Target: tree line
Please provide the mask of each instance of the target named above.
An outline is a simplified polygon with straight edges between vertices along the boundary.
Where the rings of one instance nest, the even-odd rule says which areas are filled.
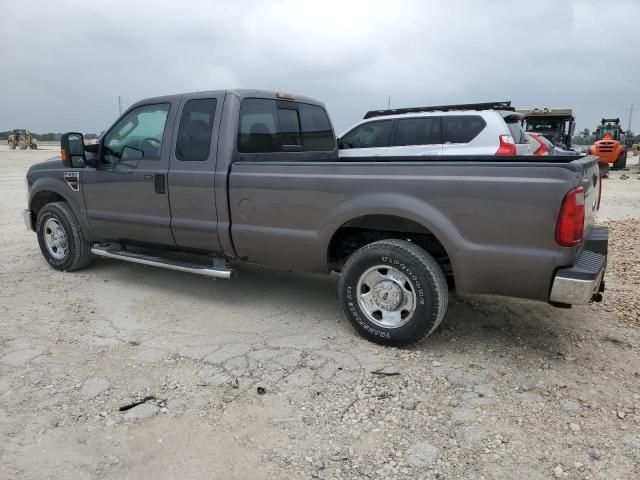
[[[59,141],[63,133],[41,133],[29,132],[33,137],[39,141]],[[0,133],[0,140],[7,140],[9,136],[14,132],[12,131],[4,131]],[[85,139],[89,140],[98,138],[98,135],[94,133],[85,133],[84,136]]]
[[[588,128],[584,128],[580,133],[572,137],[572,144],[577,145],[589,145],[593,144],[596,140],[595,136]],[[629,131],[622,140],[625,144],[629,145],[637,143],[640,143],[640,135],[636,135],[631,131]]]

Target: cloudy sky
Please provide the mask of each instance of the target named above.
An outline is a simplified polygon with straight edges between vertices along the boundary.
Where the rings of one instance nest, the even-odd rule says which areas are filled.
[[[636,103],[635,130],[640,132],[640,24],[640,1],[553,0],[519,1],[496,0],[380,1],[323,0],[221,1],[66,1],[0,0],[0,42],[4,52],[0,73],[0,131],[23,127],[37,132],[68,131],[100,132],[108,127],[118,116],[118,96],[122,95],[124,107],[144,97],[192,91],[240,87],[287,91],[308,95],[326,102],[338,134],[362,117],[366,110],[385,107],[389,96],[394,107],[501,100],[512,100],[517,107],[574,107],[579,128],[593,128],[602,116],[622,117],[626,128],[630,103]]]

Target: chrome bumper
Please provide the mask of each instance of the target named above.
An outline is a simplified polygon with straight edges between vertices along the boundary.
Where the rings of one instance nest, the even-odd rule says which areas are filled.
[[[22,212],[25,225],[26,229],[29,231],[34,231],[33,223],[32,218],[32,211],[28,209],[27,209]]]
[[[608,245],[608,229],[604,227],[594,227],[582,251],[577,258],[575,264],[571,267],[558,269],[554,278],[550,295],[550,301],[555,303],[573,305],[579,305],[591,303],[597,295],[601,293],[604,289],[603,277],[606,270]]]

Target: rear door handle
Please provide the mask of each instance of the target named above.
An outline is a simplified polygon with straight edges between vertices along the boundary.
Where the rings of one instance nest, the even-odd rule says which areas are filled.
[[[166,192],[166,183],[165,178],[166,178],[164,174],[155,174],[154,177],[154,188],[156,193],[159,194],[165,194]]]

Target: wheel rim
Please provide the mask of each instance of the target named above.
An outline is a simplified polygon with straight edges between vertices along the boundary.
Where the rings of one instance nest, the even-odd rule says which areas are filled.
[[[416,309],[416,296],[414,288],[406,275],[396,268],[385,265],[380,265],[367,269],[360,277],[357,284],[357,298],[359,306],[368,319],[378,326],[389,329],[398,328],[410,321]]]
[[[49,218],[45,223],[43,227],[44,231],[44,238],[47,249],[51,256],[58,260],[64,259],[68,251],[68,246],[66,232],[58,220],[54,218]]]

